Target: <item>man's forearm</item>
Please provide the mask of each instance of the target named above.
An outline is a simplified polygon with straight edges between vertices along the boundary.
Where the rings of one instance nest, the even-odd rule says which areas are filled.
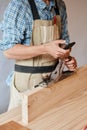
[[[26,59],[30,59],[30,58],[45,54],[46,54],[45,47],[43,45],[37,46],[27,46],[19,44],[16,45],[9,49],[5,51],[4,50],[4,54],[7,58],[21,60]]]
[[[70,55],[70,51],[69,49],[67,50],[62,49],[59,45],[61,42],[61,44],[63,43],[64,45],[65,41],[63,40],[54,40],[56,41],[51,41],[49,44],[49,42],[45,44],[36,46],[26,46],[21,44],[17,44],[11,48],[5,51],[4,52],[4,53],[7,58],[21,60],[25,59],[29,59],[40,55],[46,54],[50,55],[56,59],[59,58],[64,58]]]

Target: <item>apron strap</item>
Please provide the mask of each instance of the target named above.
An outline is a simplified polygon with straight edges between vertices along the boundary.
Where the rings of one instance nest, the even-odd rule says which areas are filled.
[[[29,66],[24,66],[15,64],[15,70],[16,72],[27,73],[37,74],[38,73],[48,73],[53,71],[53,69],[54,71],[57,65],[57,62],[55,65],[49,66],[33,66],[35,67]]]
[[[57,0],[55,0],[55,8],[54,9],[56,13],[56,15],[60,15],[59,9],[58,5]]]
[[[33,18],[34,20],[39,19],[40,19],[40,18],[36,5],[34,0],[28,0],[29,3],[31,7]],[[55,8],[54,9],[56,13],[56,15],[60,15],[59,10],[58,3],[57,5],[57,0],[55,0]]]
[[[39,19],[40,19],[40,16],[39,16],[37,8],[34,0],[28,0],[29,3],[31,7],[33,18],[34,20]]]

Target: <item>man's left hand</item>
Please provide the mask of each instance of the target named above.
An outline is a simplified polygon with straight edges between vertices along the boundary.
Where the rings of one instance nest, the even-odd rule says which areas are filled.
[[[70,71],[75,71],[77,67],[77,63],[75,58],[70,56],[69,57],[64,59],[65,64]]]

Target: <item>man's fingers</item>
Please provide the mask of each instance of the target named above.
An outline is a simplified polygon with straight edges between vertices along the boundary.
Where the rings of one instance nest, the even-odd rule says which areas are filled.
[[[54,43],[57,44],[61,44],[59,43],[64,44],[67,42],[64,40],[55,40]]]

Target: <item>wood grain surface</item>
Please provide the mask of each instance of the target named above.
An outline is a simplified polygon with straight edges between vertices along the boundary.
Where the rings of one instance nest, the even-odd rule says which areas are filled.
[[[85,126],[87,126],[87,102],[86,104],[87,98],[87,66],[86,66],[77,70],[77,72],[73,75],[62,81],[58,83],[57,83],[49,88],[48,87],[46,91],[46,87],[44,90],[39,90],[42,92],[38,93],[40,92],[34,94],[35,97],[32,97],[30,101],[31,101],[31,106],[29,105],[29,110],[32,106],[32,110],[36,107],[36,111],[29,111],[30,112],[32,112],[32,116],[31,113],[30,113],[31,117],[36,115],[33,115],[33,112],[34,113],[38,115],[37,117],[30,122],[28,126],[33,130],[84,130]],[[34,112],[38,112],[38,114],[36,113]],[[34,103],[37,102],[37,104]],[[43,114],[41,113],[42,111],[43,113]]]
[[[12,122],[9,122],[0,126],[0,130],[29,130],[29,129],[15,122],[11,121]]]
[[[84,130],[84,128],[87,124],[87,105],[86,103],[87,99],[87,95],[81,95],[81,96],[74,99],[69,99],[71,100],[66,101],[61,105],[55,104],[55,105],[51,110],[46,112],[41,116],[40,116],[34,120],[30,122],[28,126],[33,130]]]
[[[46,88],[44,88],[31,95],[28,96],[26,93],[24,96],[24,102],[23,106],[24,106],[22,111],[24,111],[21,113],[25,113],[21,116],[23,116],[23,122],[27,123],[32,121],[36,119],[35,118],[39,117],[43,114],[47,112],[48,112],[56,107],[58,108],[63,105],[67,102],[68,104],[68,101],[72,102],[72,98],[74,100],[78,99],[82,94],[82,97],[85,93],[86,95],[87,85],[87,66],[84,67],[83,67],[77,70],[78,71],[74,73],[74,74],[67,78]],[[72,107],[75,104],[71,104]],[[82,98],[84,98],[83,96]],[[79,105],[78,106],[79,108]]]
[[[10,122],[12,120],[16,121],[20,121],[22,119],[22,115],[21,112],[22,114],[21,110],[21,106],[20,106],[18,107],[17,107],[11,110],[0,115],[0,125],[6,123],[6,122]]]

